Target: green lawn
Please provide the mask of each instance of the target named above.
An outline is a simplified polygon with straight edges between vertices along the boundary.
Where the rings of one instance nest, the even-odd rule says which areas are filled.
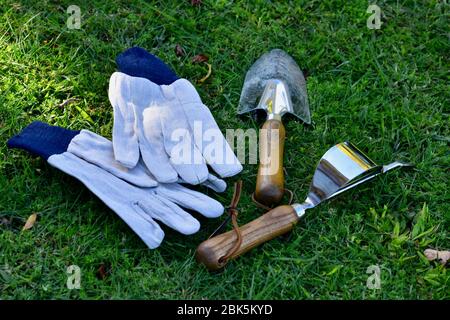
[[[230,298],[289,299],[450,299],[450,274],[445,267],[425,259],[422,252],[427,248],[450,249],[449,160],[449,5],[442,1],[377,1],[383,13],[381,30],[367,28],[367,1],[254,1],[206,1],[196,8],[188,0],[147,2],[140,1],[14,1],[4,0],[0,11],[0,299],[88,298],[203,299]],[[112,110],[107,95],[109,75],[115,70],[114,56],[132,45],[142,46],[166,61],[181,75],[196,83],[208,71],[205,65],[191,63],[193,55],[204,53],[212,65],[212,75],[207,81],[196,86],[205,103],[210,107],[221,128],[258,128],[259,124],[248,117],[236,118],[236,109],[245,73],[254,60],[270,48],[283,48],[292,55],[306,72],[313,122],[309,127],[297,121],[286,122],[287,135],[285,162],[287,188],[293,189],[297,202],[304,199],[317,161],[331,145],[346,140],[352,141],[379,163],[401,160],[416,163],[416,169],[395,171],[341,197],[310,211],[289,236],[272,241],[233,262],[221,273],[208,273],[193,257],[196,248],[224,218],[213,220],[201,218],[202,228],[195,236],[185,237],[164,227],[166,239],[158,250],[148,250],[143,243],[119,218],[78,182],[24,152],[6,149],[6,140],[35,119],[74,129],[88,129],[108,137],[112,128]],[[240,223],[250,221],[263,213],[248,198],[254,189],[257,166],[247,164],[240,176],[228,180],[230,187],[237,178],[244,180]],[[80,5],[83,22],[80,30],[68,30],[66,8],[72,4]],[[67,290],[66,267],[77,264],[81,269],[81,290]],[[377,264],[381,270],[381,290],[367,289],[367,267]],[[31,230],[20,231],[32,212],[38,213],[38,221]],[[227,206],[232,196],[232,187],[223,194],[209,193]],[[177,43],[184,48],[186,55],[178,58],[174,49]],[[97,270],[103,264],[107,270],[106,278],[98,277]],[[71,97],[79,100],[62,107],[57,105]]]

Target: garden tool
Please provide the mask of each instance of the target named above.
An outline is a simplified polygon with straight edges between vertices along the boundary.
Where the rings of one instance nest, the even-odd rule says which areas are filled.
[[[283,155],[284,149],[285,129],[282,122],[282,116],[288,113],[292,114],[308,124],[311,122],[305,79],[303,74],[299,67],[292,57],[282,50],[274,49],[260,57],[247,72],[244,83],[239,104],[238,114],[259,110],[267,111],[267,118],[260,131],[260,145],[259,154],[260,160],[254,197],[257,202],[267,206],[279,203],[284,195]]]
[[[383,166],[377,165],[371,160],[354,145],[349,142],[342,142],[329,149],[320,160],[313,177],[306,200],[302,204],[283,205],[275,208],[253,221],[239,228],[209,239],[200,244],[196,253],[197,260],[202,263],[210,270],[218,270],[228,262],[223,257],[235,258],[255,247],[265,242],[290,231],[304,214],[306,210],[314,208],[322,202],[338,195],[393,169],[412,165],[397,161]],[[236,249],[236,243],[241,243]]]

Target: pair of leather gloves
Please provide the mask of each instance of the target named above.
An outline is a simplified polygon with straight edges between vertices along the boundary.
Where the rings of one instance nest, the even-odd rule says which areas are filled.
[[[165,234],[155,219],[186,235],[199,231],[200,223],[183,209],[196,211],[207,217],[219,217],[225,209],[219,202],[199,192],[188,189],[180,184],[204,185],[218,192],[224,191],[227,185],[221,178],[232,176],[240,172],[242,167],[217,125],[209,109],[202,102],[195,88],[188,80],[180,78],[162,61],[141,48],[134,47],[120,54],[116,60],[120,72],[113,73],[110,79],[108,95],[114,111],[113,142],[88,130],[74,131],[35,121],[7,142],[10,148],[20,148],[42,157],[51,165],[79,180],[124,220],[149,248],[157,248],[163,240]],[[209,168],[215,171],[220,178],[210,173]]]

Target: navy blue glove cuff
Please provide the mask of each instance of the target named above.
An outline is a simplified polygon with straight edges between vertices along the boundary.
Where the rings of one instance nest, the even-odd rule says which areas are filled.
[[[51,155],[63,153],[67,150],[68,146],[73,138],[81,132],[78,130],[70,130],[55,126],[52,126],[39,121],[34,121],[19,133],[8,140],[7,145],[10,148],[17,148],[22,149],[39,156],[47,160]]]
[[[164,62],[157,57],[151,54],[144,49],[139,47],[133,47],[126,50],[115,58],[119,71],[131,76],[145,78],[159,85],[169,85],[180,78],[164,63]]]

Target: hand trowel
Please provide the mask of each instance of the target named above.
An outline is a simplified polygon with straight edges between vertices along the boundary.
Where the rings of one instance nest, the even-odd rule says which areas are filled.
[[[283,115],[290,113],[308,124],[311,122],[309,106],[304,75],[293,58],[281,49],[274,49],[259,58],[248,71],[245,78],[238,109],[238,115],[258,110],[263,110],[267,112],[267,118],[260,131],[259,166],[254,197],[257,202],[267,206],[271,206],[280,202],[284,193],[283,155],[284,149],[285,129],[281,119]]]
[[[305,213],[305,211],[313,208],[325,201],[393,169],[412,165],[399,162],[394,162],[385,166],[377,165],[355,146],[349,142],[343,142],[332,147],[323,155],[319,162],[313,177],[306,200],[302,204],[283,205],[275,208],[240,228],[241,245],[230,255],[230,249],[235,246],[237,239],[236,233],[232,231],[213,237],[201,243],[197,249],[196,256],[197,260],[211,270],[218,270],[228,262],[222,258],[227,255],[232,259],[236,258],[251,249],[265,242],[290,231]]]

